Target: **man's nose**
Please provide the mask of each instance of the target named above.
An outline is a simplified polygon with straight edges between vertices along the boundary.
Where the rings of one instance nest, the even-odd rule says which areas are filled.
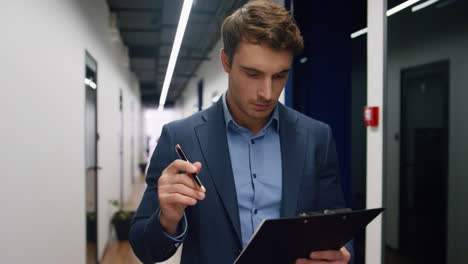
[[[264,100],[266,101],[270,101],[272,98],[272,80],[269,78],[265,78],[261,85],[258,89],[258,96]]]

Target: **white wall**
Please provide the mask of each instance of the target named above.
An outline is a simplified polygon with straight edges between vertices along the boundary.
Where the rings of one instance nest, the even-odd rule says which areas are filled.
[[[132,190],[132,178],[135,178],[140,175],[138,171],[139,169],[138,164],[143,161],[142,136],[142,126],[141,121],[143,113],[141,102],[138,81],[136,79],[130,78],[129,90],[122,86],[123,96],[124,129],[123,130],[124,145],[124,201],[129,201]],[[104,149],[101,154],[105,156],[109,153]],[[133,154],[132,151],[132,137],[133,139]],[[104,203],[108,202],[105,199]],[[106,203],[106,207],[108,207]]]
[[[403,27],[392,26],[391,21],[398,18],[389,17],[388,54],[387,121],[388,127],[386,142],[387,148],[387,159],[386,204],[387,208],[386,219],[386,244],[398,249],[399,174],[400,150],[399,142],[394,139],[395,133],[399,132],[400,120],[400,73],[402,69],[448,59],[450,63],[449,119],[449,172],[448,195],[448,240],[447,263],[464,263],[468,257],[468,247],[465,239],[468,235],[468,230],[465,225],[468,221],[468,203],[464,193],[468,182],[468,165],[467,161],[468,145],[466,138],[468,134],[468,106],[466,102],[468,95],[468,19],[466,19],[466,9],[458,8],[454,4],[445,8],[423,10],[402,21],[407,26]]]
[[[202,78],[204,83],[203,94],[203,109],[207,108],[213,104],[211,95],[216,94],[220,95],[226,91],[228,86],[228,78],[222,67],[220,60],[220,51],[222,47],[222,42],[220,39],[208,55],[210,60],[203,62],[198,69],[195,74],[196,77],[190,80],[187,85],[180,101],[177,105],[177,107],[181,107],[183,116],[188,116],[198,111],[198,83]]]
[[[85,232],[84,103],[85,49],[98,61],[98,129],[100,136],[98,147],[99,165],[103,168],[99,173],[99,252],[101,256],[109,235],[109,221],[112,211],[106,200],[118,197],[119,190],[118,127],[118,90],[122,88],[126,104],[135,103],[135,117],[140,111],[138,85],[130,76],[128,68],[122,64],[121,43],[111,41],[108,29],[108,8],[104,0],[62,1],[57,0],[39,1],[27,1],[17,0],[3,4],[0,21],[4,28],[0,45],[1,94],[0,99],[0,151],[1,155],[0,172],[2,179],[0,186],[0,199],[2,206],[0,233],[0,263],[85,263]],[[126,168],[129,167],[129,115],[126,106],[125,123]],[[135,144],[135,153],[141,153],[141,144]],[[142,134],[137,124],[135,134]],[[125,178],[131,177],[127,168]],[[129,186],[124,187],[128,196]]]

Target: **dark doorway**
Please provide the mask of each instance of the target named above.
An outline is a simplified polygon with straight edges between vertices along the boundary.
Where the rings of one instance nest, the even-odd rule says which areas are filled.
[[[98,173],[97,140],[98,142],[97,119],[97,63],[87,52],[85,55],[85,77],[84,81],[85,85],[85,169],[86,167],[85,176],[86,208],[86,220],[87,264],[98,263],[97,245],[98,237],[98,230],[97,225],[98,221],[97,204],[98,191],[97,184]]]
[[[401,134],[400,157],[400,177],[399,246],[400,253],[406,258],[411,259],[411,263],[445,263],[446,256],[447,218],[448,144],[448,125],[449,61],[443,61],[406,69],[401,72]]]
[[[131,113],[130,121],[131,125],[130,129],[131,133],[130,144],[130,157],[131,162],[130,169],[131,181],[133,185],[135,182],[135,178],[136,174],[135,169],[135,143],[135,107],[134,102],[132,102],[130,107]]]
[[[203,108],[203,94],[204,82],[202,78],[198,83],[198,111],[201,111]]]

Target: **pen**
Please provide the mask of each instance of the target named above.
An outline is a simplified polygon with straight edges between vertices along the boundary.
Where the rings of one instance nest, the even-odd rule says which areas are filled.
[[[184,160],[185,161],[189,162],[189,161],[179,144],[178,143],[175,147],[175,149],[180,159]],[[195,173],[191,174],[191,175],[193,179],[194,179],[204,193],[206,191],[205,187],[204,187],[199,178],[197,174],[198,173]]]

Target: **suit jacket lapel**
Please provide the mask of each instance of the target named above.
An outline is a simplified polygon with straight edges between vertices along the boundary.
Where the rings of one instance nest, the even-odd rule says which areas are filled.
[[[204,158],[206,163],[206,167],[216,187],[216,190],[223,203],[240,243],[241,245],[240,219],[234,180],[226,134],[226,129],[225,125],[221,99],[217,104],[207,111],[205,116],[206,122],[195,129]]]
[[[282,201],[280,215],[283,217],[295,216],[295,212],[297,208],[297,204],[299,189],[303,174],[303,169],[306,151],[307,141],[306,131],[299,129],[296,123],[297,121],[297,117],[294,112],[288,112],[284,106],[280,104],[279,107],[280,139],[282,163]]]

